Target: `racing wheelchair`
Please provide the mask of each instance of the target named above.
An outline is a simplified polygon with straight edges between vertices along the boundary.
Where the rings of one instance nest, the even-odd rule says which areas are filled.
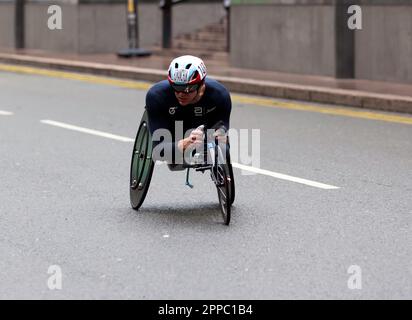
[[[231,214],[231,207],[235,198],[235,185],[232,166],[230,159],[230,147],[228,138],[226,144],[219,143],[216,137],[206,136],[203,146],[203,151],[194,154],[191,162],[182,164],[182,170],[187,169],[186,184],[192,187],[188,181],[189,170],[193,169],[201,172],[210,171],[211,178],[216,187],[221,211],[224,223],[229,226]],[[130,177],[130,199],[132,208],[138,210],[143,203],[148,191],[155,164],[155,162],[152,158],[153,145],[152,138],[149,128],[150,125],[148,119],[147,111],[145,110],[140,123],[134,144],[131,162]],[[204,132],[208,132],[206,126],[203,127]]]

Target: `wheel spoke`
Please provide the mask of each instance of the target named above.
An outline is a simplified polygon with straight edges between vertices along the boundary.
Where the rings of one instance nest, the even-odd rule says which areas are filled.
[[[138,171],[137,173],[138,177],[138,181],[142,180],[141,179],[142,173],[143,172],[142,168],[144,167],[145,157],[142,158],[142,155],[145,155],[146,151],[147,141],[146,143],[147,130],[144,129],[146,128],[142,128],[142,138],[140,148],[140,153],[138,157],[138,165],[137,169]]]
[[[227,199],[226,192],[222,190],[224,188],[220,187],[218,189],[221,196],[221,198],[222,196],[225,202],[225,204]]]
[[[137,136],[137,140],[134,147],[134,151],[132,169],[132,176],[134,180],[138,180],[140,171],[140,166],[138,165],[142,162],[140,160],[140,156],[142,153],[142,146],[144,142],[144,128],[143,123],[142,123],[139,128]]]

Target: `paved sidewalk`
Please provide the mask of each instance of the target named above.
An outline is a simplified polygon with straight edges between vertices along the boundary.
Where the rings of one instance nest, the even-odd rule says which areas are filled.
[[[371,109],[412,113],[412,85],[363,80],[337,79],[327,77],[291,74],[267,71],[235,68],[231,67],[228,55],[206,55],[198,54],[204,59],[210,75],[220,81],[232,91],[236,92],[282,98],[341,105]],[[139,80],[157,81],[164,78],[168,66],[173,57],[182,54],[181,52],[162,50],[158,48],[152,48],[154,53],[151,57],[129,58],[119,58],[114,54],[87,54],[81,55],[45,52],[36,50],[27,50],[21,51],[0,49],[0,62],[18,64],[89,73]]]

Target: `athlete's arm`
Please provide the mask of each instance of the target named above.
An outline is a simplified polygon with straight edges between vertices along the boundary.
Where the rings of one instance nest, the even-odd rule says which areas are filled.
[[[159,129],[167,130],[173,135],[174,130],[173,125],[169,122],[168,114],[164,112],[165,108],[161,101],[159,101],[158,94],[152,90],[149,90],[146,96],[146,107],[148,115],[149,124],[149,128],[152,136],[153,137],[155,131]],[[165,160],[169,163],[173,163],[175,156],[175,149],[176,145],[174,141],[172,136],[172,141],[153,141],[153,149],[162,150],[163,148],[163,152],[159,153],[154,152],[152,156],[154,161],[159,160]],[[162,158],[163,155],[166,158]]]
[[[210,128],[216,129],[214,136],[216,136],[220,139],[226,139],[226,134],[230,127],[230,117],[232,106],[230,95],[228,91],[224,90],[219,100],[218,105],[216,109],[211,116],[209,123],[211,124]]]

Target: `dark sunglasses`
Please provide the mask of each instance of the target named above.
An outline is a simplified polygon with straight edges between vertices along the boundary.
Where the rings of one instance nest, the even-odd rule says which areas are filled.
[[[171,85],[174,90],[174,91],[178,92],[191,93],[197,91],[199,87],[199,84],[189,85],[173,85],[173,84]]]

